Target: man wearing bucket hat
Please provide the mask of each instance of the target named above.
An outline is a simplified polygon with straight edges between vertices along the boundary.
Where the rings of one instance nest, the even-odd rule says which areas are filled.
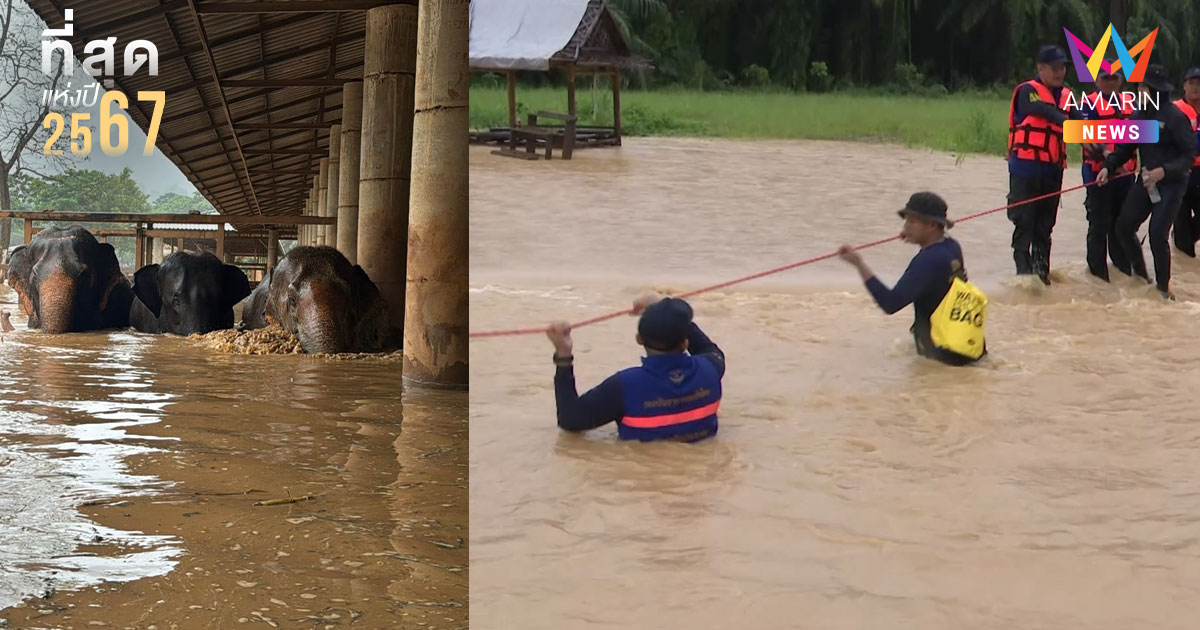
[[[838,249],[839,256],[857,269],[869,292],[881,309],[890,316],[912,303],[914,314],[914,322],[911,328],[918,354],[952,365],[964,365],[975,360],[945,351],[934,344],[931,334],[931,319],[950,289],[955,277],[966,280],[962,249],[958,242],[944,233],[955,224],[947,218],[947,205],[939,195],[931,192],[917,192],[912,195],[904,207],[897,212],[905,221],[900,237],[905,241],[917,245],[920,249],[894,287],[890,289],[879,280],[852,246],[844,245]]]
[[[636,338],[647,354],[641,366],[621,370],[581,396],[577,392],[573,370],[573,343],[570,336],[570,325],[564,322],[552,324],[546,333],[555,347],[554,362],[558,369],[554,378],[558,426],[566,431],[585,431],[616,421],[620,438],[643,441],[668,440],[693,442],[715,435],[718,429],[717,412],[721,399],[725,360],[722,351],[694,324],[692,307],[685,300],[649,294],[634,301],[632,312],[640,315]]]
[[[1137,152],[1143,167],[1136,184],[1126,197],[1117,221],[1117,236],[1125,251],[1135,275],[1150,281],[1137,231],[1146,219],[1150,219],[1148,237],[1153,257],[1157,289],[1164,299],[1174,299],[1169,286],[1171,271],[1171,254],[1168,238],[1187,186],[1189,173],[1197,150],[1195,133],[1187,117],[1168,100],[1172,87],[1161,65],[1151,64],[1147,68],[1139,88],[1145,108],[1135,112],[1131,119],[1158,122],[1159,140],[1154,143],[1120,143],[1106,159],[1104,166],[1097,174],[1096,182],[1105,186],[1110,174]]]
[[[1183,86],[1184,92],[1183,97],[1175,101],[1174,105],[1188,117],[1196,134],[1196,145],[1198,154],[1193,161],[1188,186],[1175,221],[1173,235],[1176,248],[1186,255],[1196,257],[1196,243],[1200,238],[1200,66],[1191,68],[1185,73]]]

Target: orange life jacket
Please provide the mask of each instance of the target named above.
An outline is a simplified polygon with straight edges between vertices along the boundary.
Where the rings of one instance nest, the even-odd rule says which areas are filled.
[[[1192,128],[1194,132],[1198,130],[1198,124],[1200,124],[1200,116],[1198,116],[1197,110],[1190,105],[1185,99],[1178,99],[1172,103],[1182,112],[1186,115],[1190,122]],[[1192,164],[1192,168],[1200,168],[1200,155],[1196,155]]]
[[[1039,115],[1026,115],[1019,125],[1015,122],[1016,100],[1022,86],[1029,85],[1034,89],[1041,100],[1055,106],[1066,114],[1069,91],[1064,88],[1058,101],[1054,99],[1049,88],[1038,81],[1030,80],[1016,86],[1010,101],[1008,147],[1010,153],[1015,151],[1017,158],[1055,164],[1064,168],[1066,164],[1066,152],[1062,126],[1054,124]]]
[[[1099,120],[1122,119],[1128,119],[1132,114],[1134,110],[1132,103],[1123,101],[1119,110],[1111,106],[1108,100],[1101,96],[1095,91],[1086,96],[1089,103],[1093,104]],[[1087,150],[1081,147],[1083,161],[1092,167],[1094,173],[1104,167],[1104,159],[1090,159]],[[1136,152],[1134,157],[1127,161],[1123,166],[1126,172],[1134,172],[1137,168]],[[1115,143],[1107,143],[1103,146],[1108,153],[1115,150]]]

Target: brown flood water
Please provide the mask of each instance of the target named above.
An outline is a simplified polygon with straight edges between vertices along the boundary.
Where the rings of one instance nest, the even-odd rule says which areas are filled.
[[[619,443],[612,425],[580,436],[555,427],[550,345],[543,336],[473,340],[470,473],[473,629],[640,628],[1090,628],[1193,628],[1200,586],[1200,492],[1196,485],[1200,428],[1194,391],[1200,380],[1200,344],[1194,342],[1200,295],[1200,264],[1176,255],[1173,286],[1180,301],[1168,304],[1126,278],[1109,285],[1089,278],[1084,261],[1084,193],[1064,195],[1054,239],[1054,285],[1043,291],[1012,278],[1011,225],[1001,212],[956,226],[971,278],[990,294],[989,358],[974,368],[949,368],[914,356],[910,309],[888,318],[873,304],[852,268],[835,259],[694,298],[697,320],[728,355],[720,435],[697,445]],[[477,331],[579,319],[626,307],[644,289],[688,290],[893,234],[901,227],[895,212],[913,191],[931,189],[945,196],[955,217],[1004,204],[1008,177],[1002,159],[973,156],[957,167],[951,155],[895,147],[832,142],[750,142],[634,139],[618,150],[582,150],[572,161],[528,162],[497,157],[478,147],[471,152],[471,329]],[[622,318],[575,331],[576,374],[582,389],[639,360],[633,318]],[[892,242],[862,253],[889,286],[899,277],[915,248]]]
[[[18,329],[0,342],[0,628],[133,628],[145,630],[252,627],[303,628],[467,628],[467,398],[462,393],[401,391],[399,362],[373,359],[341,360],[295,355],[249,356],[218,353],[178,337],[109,332],[51,336],[24,329],[24,316],[12,318]],[[314,499],[285,505],[253,506],[257,501],[312,495]]]

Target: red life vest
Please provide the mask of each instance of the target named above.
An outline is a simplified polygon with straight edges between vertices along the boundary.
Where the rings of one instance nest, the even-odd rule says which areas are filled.
[[[1121,101],[1121,109],[1113,108],[1108,101],[1097,92],[1092,92],[1086,96],[1088,102],[1093,104],[1097,116],[1100,120],[1121,119],[1128,119],[1132,114],[1134,110],[1132,102]],[[1104,167],[1104,160],[1089,159],[1087,150],[1081,147],[1083,161],[1092,167],[1094,173]],[[1135,157],[1126,162],[1123,166],[1126,172],[1134,172],[1137,168],[1136,152]],[[1105,143],[1105,151],[1110,152],[1115,150],[1115,143]]]
[[[1184,99],[1178,99],[1172,103],[1182,112],[1186,115],[1190,122],[1192,128],[1194,132],[1198,130],[1198,124],[1200,124],[1200,117],[1195,109]],[[1196,155],[1192,164],[1192,168],[1200,168],[1200,155]]]
[[[1041,116],[1027,115],[1018,125],[1015,121],[1016,100],[1022,86],[1029,85],[1035,90],[1039,98],[1066,113],[1069,91],[1065,88],[1060,91],[1061,97],[1056,101],[1048,87],[1038,81],[1030,80],[1018,85],[1014,91],[1010,102],[1008,148],[1010,153],[1015,151],[1017,158],[1055,164],[1064,168],[1066,164],[1066,152],[1062,126],[1053,124]]]

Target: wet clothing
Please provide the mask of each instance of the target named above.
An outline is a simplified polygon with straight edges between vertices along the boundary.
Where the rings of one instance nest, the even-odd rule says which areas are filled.
[[[1082,119],[1082,113],[1074,109],[1067,111],[1065,103],[1068,92],[1067,87],[1050,88],[1036,78],[1018,86],[1014,92],[1010,108],[1010,135],[1008,161],[1010,177],[1010,189],[1007,199],[1009,205],[1061,190],[1065,153],[1061,129],[1062,123],[1071,118]],[[1036,274],[1049,285],[1049,269],[1052,233],[1057,217],[1059,197],[1054,195],[1035,202],[1019,205],[1007,210],[1008,219],[1014,224],[1012,244],[1015,267],[1018,274]],[[1014,132],[1025,124],[1027,117],[1033,117],[1049,126],[1042,132],[1054,137],[1045,140],[1056,148],[1045,152],[1022,149],[1021,139],[1014,137]]]
[[[1176,248],[1188,256],[1195,257],[1196,242],[1200,239],[1200,163],[1200,124],[1194,124],[1196,140],[1197,157],[1194,159],[1189,178],[1189,183],[1176,218],[1174,226],[1174,240]]]
[[[725,370],[724,353],[692,322],[688,335],[688,352],[652,355],[642,359],[642,365],[618,372],[582,395],[578,395],[572,366],[559,366],[554,377],[558,426],[566,431],[585,431],[616,421],[620,438],[644,441],[667,439],[694,442],[715,435],[718,429],[717,412],[721,395],[721,383]]]
[[[955,276],[966,279],[961,246],[953,238],[947,237],[941,241],[921,249],[914,257],[894,288],[889,289],[875,275],[866,280],[866,288],[883,311],[891,315],[912,303],[914,314],[914,323],[910,330],[913,334],[918,354],[952,365],[964,365],[974,360],[941,350],[933,345],[930,332],[932,316],[949,290]]]
[[[1186,116],[1169,101],[1166,94],[1159,93],[1160,108],[1134,111],[1133,120],[1153,120],[1159,123],[1159,142],[1151,144],[1121,143],[1106,159],[1105,164],[1111,174],[1137,151],[1144,169],[1164,168],[1164,178],[1156,184],[1162,200],[1157,203],[1151,202],[1140,175],[1125,199],[1117,223],[1117,233],[1135,274],[1149,280],[1143,253],[1136,233],[1145,219],[1150,218],[1148,238],[1154,260],[1156,284],[1160,292],[1167,293],[1169,284],[1171,265],[1168,237],[1187,188],[1193,160],[1197,150],[1195,132]]]
[[[1111,259],[1113,266],[1126,275],[1132,275],[1132,270],[1124,247],[1119,240],[1117,233],[1117,218],[1133,183],[1129,176],[1106,183],[1104,186],[1090,186],[1086,188],[1085,208],[1088,225],[1086,240],[1086,257],[1089,270],[1096,277],[1109,281],[1110,276],[1107,258]],[[1096,173],[1090,164],[1084,164],[1082,168],[1083,182],[1089,184],[1095,181]]]

